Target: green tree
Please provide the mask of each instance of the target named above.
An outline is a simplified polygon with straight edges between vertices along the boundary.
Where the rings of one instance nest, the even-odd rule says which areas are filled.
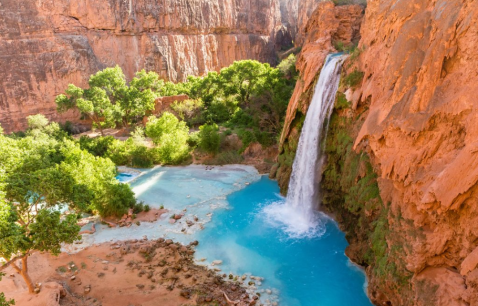
[[[82,89],[72,84],[70,84],[64,94],[58,95],[55,100],[58,112],[62,113],[70,109],[75,108],[79,110],[82,116],[90,119],[93,123],[93,127],[100,129],[101,134],[104,135],[104,128],[114,128],[118,122],[122,120],[123,114],[119,105],[113,104],[105,90],[99,87],[92,86],[88,89]]]
[[[78,234],[80,227],[76,225],[76,215],[71,215],[61,218],[60,212],[55,210],[54,205],[59,204],[65,194],[55,195],[58,189],[49,193],[42,193],[43,200],[41,207],[36,200],[41,196],[34,191],[38,191],[38,182],[28,185],[36,188],[25,194],[25,188],[16,184],[9,186],[12,180],[9,176],[6,177],[2,169],[2,177],[7,183],[2,187],[7,190],[0,195],[0,255],[7,263],[0,267],[0,271],[10,265],[22,276],[31,294],[34,292],[34,285],[28,274],[28,256],[35,250],[47,252],[57,256],[60,252],[61,243],[72,243],[80,238]],[[41,177],[34,177],[28,178],[23,176],[23,181],[40,181]],[[17,264],[17,260],[21,260],[21,268]]]
[[[28,125],[30,129],[42,129],[46,127],[49,123],[49,121],[45,116],[41,114],[36,114],[38,115],[31,115],[27,117],[27,119]]]
[[[231,66],[224,68],[220,71],[220,79],[225,95],[238,95],[239,103],[247,107],[251,101],[252,96],[261,94],[266,84],[265,77],[270,69],[272,69],[269,64],[263,64],[254,60],[235,61]]]
[[[118,66],[111,68],[107,68],[91,76],[89,80],[89,89],[82,89],[74,85],[70,84],[65,93],[56,97],[57,108],[59,112],[63,112],[69,109],[74,108],[78,109],[83,116],[87,117],[93,121],[95,127],[99,128],[103,136],[103,129],[109,127],[115,127],[119,122],[124,126],[128,126],[138,121],[145,115],[155,107],[155,100],[159,95],[160,90],[164,85],[164,81],[160,80],[158,74],[154,72],[147,72],[144,70],[138,72],[131,82],[127,84],[125,75],[120,67]]]
[[[219,129],[217,125],[215,124],[205,124],[207,125],[200,126],[199,139],[199,147],[203,150],[209,153],[213,153],[214,154],[218,152],[220,145],[220,140]]]
[[[152,139],[154,144],[158,146],[158,152],[163,163],[172,164],[179,162],[186,157],[190,149],[187,143],[188,137],[188,129],[184,121],[180,121],[172,114],[168,112],[164,112],[160,118],[153,116],[149,117],[145,130],[146,135]]]
[[[129,87],[125,91],[125,95],[118,101],[124,113],[123,120],[123,125],[127,126],[139,120],[146,115],[148,111],[154,110],[155,106],[155,101],[159,96],[159,91],[164,85],[164,81],[160,80],[158,74],[154,72],[147,72],[144,70],[136,73],[136,77],[130,82]]]

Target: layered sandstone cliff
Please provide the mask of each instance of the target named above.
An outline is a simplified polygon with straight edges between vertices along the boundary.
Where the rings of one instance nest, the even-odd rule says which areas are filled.
[[[282,28],[279,0],[103,0],[81,0],[77,1],[63,0],[26,0],[22,1],[6,0],[0,2],[0,122],[7,132],[25,128],[25,117],[31,114],[42,113],[53,119],[59,119],[55,111],[54,97],[63,91],[70,82],[84,87],[90,74],[108,66],[120,65],[130,78],[135,71],[144,69],[158,72],[165,79],[176,81],[183,80],[188,75],[201,75],[208,71],[219,69],[241,59],[255,59],[265,62],[275,62],[276,35]],[[71,119],[77,117],[70,113],[61,119]]]
[[[365,21],[362,31],[361,47],[365,50],[361,56],[359,67],[364,71],[364,79],[355,96],[360,98],[352,102],[359,104],[370,100],[370,111],[355,142],[355,148],[367,147],[373,157],[373,163],[379,175],[379,184],[382,198],[390,204],[388,219],[393,236],[388,237],[389,246],[400,240],[409,243],[399,258],[413,275],[411,282],[418,299],[422,285],[434,288],[434,305],[478,305],[478,255],[478,201],[476,195],[478,191],[478,104],[475,97],[478,81],[476,71],[478,64],[478,2],[465,0],[455,1],[400,1],[382,0],[369,2]],[[397,293],[387,298],[395,305],[406,304]],[[419,231],[419,236],[410,234]],[[403,218],[393,218],[399,215]]]
[[[310,101],[314,83],[327,55],[332,52],[337,52],[333,46],[333,42],[339,41],[347,45],[352,43],[352,41],[358,41],[360,26],[363,16],[363,7],[358,5],[342,6],[336,6],[331,2],[323,2],[318,5],[316,10],[308,22],[306,27],[302,31],[306,37],[302,50],[297,59],[297,68],[300,73],[300,77],[296,84],[287,112],[283,130],[281,136],[280,144],[281,156],[278,157],[281,161],[277,176],[282,190],[286,190],[291,172],[293,159],[297,147],[301,124],[307,111]]]
[[[327,146],[327,153],[345,155],[328,157],[337,164],[328,166],[324,171],[326,207],[340,213],[339,219],[348,231],[348,238],[351,244],[346,253],[356,261],[367,266],[370,298],[378,305],[478,305],[478,172],[477,140],[478,136],[478,105],[474,96],[478,82],[476,71],[478,60],[478,3],[474,1],[417,0],[413,1],[376,0],[369,1],[361,31],[360,50],[345,65],[344,77],[351,83],[342,82]],[[300,132],[293,129],[301,123],[295,114],[307,107],[292,100],[289,110],[282,141],[283,155]],[[314,79],[323,61],[316,61],[308,71],[301,68],[302,80]],[[359,82],[350,82],[352,74]],[[306,89],[303,101],[308,102]]]

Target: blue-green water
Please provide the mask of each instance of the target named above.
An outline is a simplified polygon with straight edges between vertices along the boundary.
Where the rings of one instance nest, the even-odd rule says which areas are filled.
[[[325,226],[325,232],[320,237],[299,239],[291,239],[280,229],[267,222],[261,213],[264,206],[274,202],[284,200],[278,195],[279,191],[277,183],[263,176],[260,180],[228,196],[229,208],[216,213],[211,223],[207,224],[206,228],[198,234],[200,245],[196,256],[223,260],[222,271],[226,273],[232,272],[240,275],[247,272],[266,278],[258,288],[276,288],[279,292],[279,304],[290,306],[367,306],[372,305],[364,291],[365,276],[361,270],[354,266],[344,254],[347,243],[343,234],[338,228],[335,222],[324,216],[321,217]],[[263,292],[263,299],[269,299],[269,294]]]
[[[208,171],[204,166],[193,165],[185,167],[159,167],[146,170],[129,182],[137,198],[154,207],[163,206],[170,211],[153,224],[144,222],[139,226],[109,228],[101,223],[96,224],[97,232],[93,235],[84,235],[82,247],[112,240],[138,239],[146,236],[151,239],[162,237],[171,238],[185,244],[197,239],[201,242],[197,248],[196,259],[206,258],[198,264],[209,264],[215,260],[223,260],[222,265],[211,267],[221,269],[220,273],[239,275],[245,274],[263,277],[262,281],[252,280],[257,284],[256,288],[249,288],[262,293],[261,302],[271,306],[275,301],[285,306],[372,306],[364,291],[365,277],[362,271],[351,263],[344,254],[347,243],[343,234],[338,228],[335,222],[327,217],[319,214],[317,218],[320,223],[314,235],[305,235],[309,238],[289,238],[294,236],[281,224],[271,222],[268,214],[286,200],[279,195],[278,183],[260,175],[253,167],[234,165],[214,168]],[[174,224],[169,224],[169,216],[180,212],[185,216]],[[194,221],[194,225],[188,226],[188,222]],[[252,278],[248,277],[245,282],[246,285]],[[127,181],[132,178],[124,177]]]

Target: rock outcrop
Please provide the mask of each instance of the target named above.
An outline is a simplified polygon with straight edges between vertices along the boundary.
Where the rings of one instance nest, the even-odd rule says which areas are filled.
[[[279,0],[161,0],[157,1],[145,0],[86,0],[72,1],[66,0],[26,1],[5,0],[0,3],[0,121],[6,132],[25,128],[25,117],[32,114],[42,113],[54,120],[64,120],[77,118],[76,114],[68,113],[60,118],[55,111],[54,97],[65,90],[69,82],[84,87],[90,74],[108,66],[120,65],[128,77],[140,69],[156,71],[165,79],[176,81],[184,80],[187,75],[200,75],[212,70],[218,70],[236,60],[255,59],[265,62],[275,62],[276,34],[282,30]]]
[[[400,240],[408,244],[399,258],[413,275],[411,282],[416,293],[423,285],[434,290],[434,299],[421,303],[415,298],[416,305],[476,305],[470,297],[478,295],[474,276],[469,282],[468,275],[476,275],[476,249],[478,245],[478,201],[476,195],[478,191],[478,105],[474,96],[477,89],[478,77],[475,72],[478,67],[478,3],[474,1],[428,1],[398,2],[389,0],[369,1],[362,33],[361,47],[364,51],[360,58],[359,67],[364,73],[364,78],[354,97],[359,97],[353,104],[370,103],[370,111],[355,142],[355,148],[369,150],[376,170],[379,175],[379,184],[383,200],[390,203],[388,218],[392,234],[387,238],[389,246]],[[407,305],[398,292],[377,302],[390,302],[394,305]],[[375,285],[380,291],[380,284]]]
[[[478,81],[476,71],[478,60],[478,2],[469,0],[447,1],[403,1],[382,0],[369,1],[361,31],[359,49],[345,65],[344,81],[339,92],[331,137],[337,137],[327,150],[349,154],[351,158],[329,157],[340,163],[323,176],[345,186],[352,181],[353,190],[341,189],[342,195],[330,196],[333,185],[324,185],[328,209],[344,212],[339,218],[351,244],[346,253],[354,260],[368,267],[370,298],[378,305],[478,305],[478,201],[476,195],[478,191],[478,130],[477,126],[478,108],[474,95]],[[295,97],[291,102],[282,139],[282,167],[296,150],[290,144],[298,139],[300,123],[298,119],[306,109],[308,92],[305,86],[300,98]],[[308,71],[302,68],[302,82],[313,79],[322,65],[322,60],[316,60]],[[320,54],[320,48],[328,52],[330,45],[307,51],[307,42],[302,53]],[[279,178],[282,188],[288,179]],[[322,40],[330,40],[326,32]],[[283,158],[289,149],[289,158]]]
[[[290,102],[288,108],[280,142],[280,151],[282,155],[278,159],[282,161],[277,175],[282,191],[286,190],[291,171],[292,164],[300,132],[296,127],[300,127],[308,108],[313,90],[313,85],[322,66],[327,55],[332,52],[337,52],[334,47],[333,41],[341,41],[346,45],[359,40],[360,35],[359,31],[364,12],[363,6],[358,5],[336,6],[331,2],[322,2],[318,6],[308,22],[306,28],[302,31],[306,37],[302,50],[297,59],[297,68],[300,73],[300,78],[297,82]]]

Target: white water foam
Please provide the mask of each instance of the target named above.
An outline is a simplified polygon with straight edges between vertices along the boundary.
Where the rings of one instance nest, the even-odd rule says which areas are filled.
[[[322,235],[325,231],[324,225],[317,213],[319,198],[319,188],[324,157],[323,150],[320,146],[320,142],[325,139],[328,127],[328,121],[332,113],[336,94],[340,78],[340,72],[345,56],[335,54],[328,56],[319,77],[311,103],[307,112],[301,134],[289,184],[288,195],[285,202],[272,204],[264,208],[266,219],[271,225],[282,228],[291,238],[308,238]]]

